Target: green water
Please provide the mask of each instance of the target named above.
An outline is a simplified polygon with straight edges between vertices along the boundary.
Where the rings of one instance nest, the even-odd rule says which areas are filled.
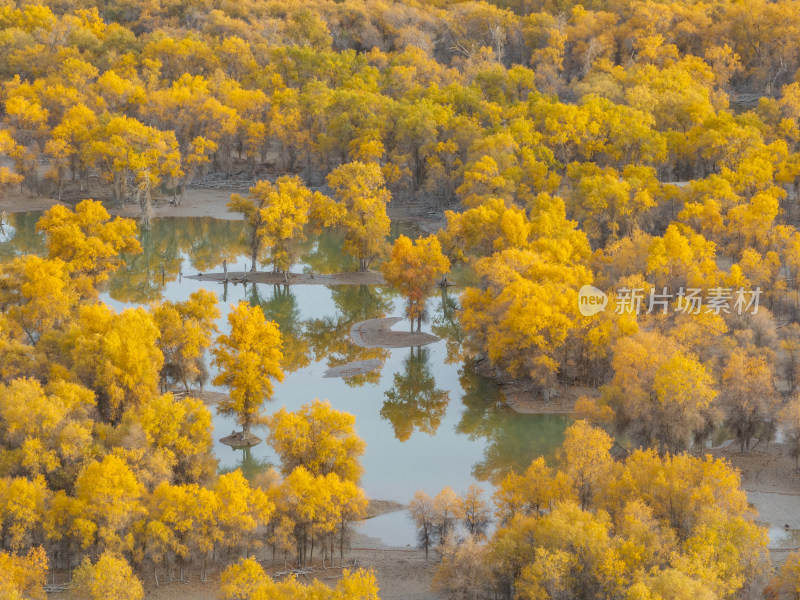
[[[141,234],[143,254],[128,258],[125,265],[111,278],[102,298],[117,309],[162,299],[181,300],[202,287],[218,293],[222,315],[217,325],[224,332],[229,306],[243,300],[260,305],[267,316],[279,324],[284,337],[286,380],[276,385],[275,398],[265,406],[268,412],[285,405],[290,411],[317,398],[329,399],[333,406],[356,415],[358,431],[367,444],[362,485],[370,497],[407,502],[419,488],[433,495],[446,485],[461,493],[473,482],[489,484],[512,469],[523,470],[537,455],[552,456],[570,419],[561,415],[520,415],[505,407],[497,388],[454,359],[461,337],[455,318],[459,288],[436,289],[428,301],[429,322],[422,327],[444,339],[421,349],[363,349],[349,342],[350,326],[367,318],[403,316],[402,300],[385,286],[278,286],[258,284],[236,285],[186,279],[186,275],[219,270],[224,259],[230,271],[248,268],[244,222],[203,218],[156,219],[151,230]],[[355,262],[341,253],[341,239],[336,233],[328,232],[305,243],[295,271],[330,272],[355,269]],[[38,214],[10,214],[4,233],[0,232],[0,261],[21,253],[42,252],[42,241],[34,227]],[[215,447],[222,471],[241,467],[250,476],[272,463],[276,457],[264,443],[245,453],[217,443]],[[370,374],[343,379],[323,378],[327,368],[362,359],[379,359],[383,366]],[[228,435],[235,427],[231,419],[214,416],[215,439]],[[393,235],[418,233],[411,225],[394,226]],[[395,329],[409,328],[406,320]]]

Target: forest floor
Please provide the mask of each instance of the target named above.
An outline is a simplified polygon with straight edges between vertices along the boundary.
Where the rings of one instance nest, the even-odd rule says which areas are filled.
[[[505,397],[505,404],[517,412],[524,414],[573,414],[575,401],[582,395],[596,396],[597,392],[590,388],[560,386],[548,400],[543,400],[537,392],[527,389],[520,384],[514,383],[502,385],[502,390]]]
[[[380,600],[437,600],[438,596],[430,591],[433,577],[433,568],[437,562],[437,554],[432,550],[427,560],[424,551],[413,548],[388,547],[378,539],[356,532],[352,536],[350,549],[345,552],[345,568],[362,568],[374,571],[380,590]],[[188,583],[178,581],[162,582],[158,587],[154,584],[151,573],[139,573],[145,587],[145,600],[218,600],[220,596],[219,571],[209,570],[208,581],[202,582],[195,572]],[[322,568],[316,560],[313,573],[299,578],[304,583],[317,578],[328,586],[335,586],[342,573],[340,568]],[[392,501],[370,500],[367,511],[368,518],[406,509],[405,505]],[[266,572],[273,576],[284,569],[280,559],[274,566],[269,556],[263,555],[261,562]],[[68,592],[48,594],[52,600],[69,600]]]
[[[414,549],[359,547],[353,547],[345,555],[345,565],[352,565],[355,560],[356,568],[372,569],[376,576],[381,600],[437,600],[438,596],[431,592],[432,568],[437,562],[433,551],[426,562],[425,551]],[[208,581],[202,582],[195,577],[190,583],[184,583],[176,581],[157,586],[145,582],[145,600],[218,600],[220,596],[220,586],[218,577],[209,577]],[[317,579],[328,586],[335,586],[342,573],[340,568],[317,571],[309,576],[310,580]],[[267,560],[264,564],[267,573],[274,573],[282,569],[282,564],[271,569]],[[52,594],[47,597],[59,600],[68,598],[67,594]],[[308,582],[305,576],[300,578],[300,582]]]
[[[427,560],[423,550],[412,548],[397,548],[385,546],[380,540],[355,532],[352,537],[351,547],[345,554],[345,565],[354,565],[349,569],[362,568],[374,571],[380,590],[380,600],[435,600],[439,597],[430,591],[433,577],[433,567],[437,561],[436,553],[432,552]],[[147,600],[218,600],[220,591],[219,578],[216,574],[209,577],[209,581],[201,582],[196,577],[190,583],[172,582],[157,587],[148,582],[145,586]],[[304,582],[317,579],[329,586],[335,586],[343,571],[338,568],[321,569],[317,563],[313,574],[299,578]],[[370,517],[405,509],[402,504],[391,501],[371,500],[367,510]],[[273,576],[284,569],[282,563],[273,567],[268,558],[262,563],[267,573]]]

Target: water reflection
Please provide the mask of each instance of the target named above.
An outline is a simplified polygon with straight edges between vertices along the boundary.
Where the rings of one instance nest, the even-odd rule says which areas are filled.
[[[447,363],[454,363],[462,360],[462,345],[465,337],[457,319],[456,314],[460,307],[456,296],[449,292],[449,287],[442,286],[439,291],[441,300],[436,307],[433,316],[431,329],[434,334],[446,340],[447,354]]]
[[[305,322],[300,319],[301,314],[296,297],[288,285],[258,286],[252,283],[248,299],[252,305],[261,307],[266,317],[276,322],[280,328],[283,344],[283,362],[282,366],[285,372],[293,372],[308,366],[311,362]],[[267,290],[271,290],[271,294],[265,298]]]
[[[253,480],[257,475],[266,471],[274,465],[268,460],[256,457],[253,453],[250,447],[232,449],[237,458],[235,462],[219,469],[220,474],[229,473],[241,468],[242,473],[246,479]]]
[[[435,434],[446,411],[449,401],[449,392],[441,389],[437,389],[429,360],[431,351],[425,347],[417,348],[412,347],[408,356],[404,361],[404,369],[402,373],[395,373],[393,387],[384,393],[386,398],[380,412],[381,416],[392,424],[396,438],[401,441],[407,441],[415,429],[431,435]]]
[[[44,254],[44,238],[35,230],[35,224],[41,216],[42,212],[31,212],[27,213],[7,213],[3,219],[3,232],[0,232],[0,260],[6,260],[22,254]]]
[[[245,250],[244,225],[242,221],[221,220],[209,218],[165,218],[153,220],[151,229],[140,231],[139,236],[142,247],[142,254],[124,257],[124,266],[111,276],[108,286],[109,295],[120,302],[137,303],[149,303],[160,299],[167,283],[177,281],[183,273],[190,274],[210,271],[221,267],[224,260],[233,265]]]
[[[349,334],[352,325],[362,320],[385,317],[393,307],[392,294],[386,287],[362,285],[358,286],[329,286],[329,292],[336,308],[335,314],[308,320],[306,329],[309,342],[315,361],[326,360],[328,368],[340,366],[356,361],[376,359],[384,363],[389,355],[389,350],[364,348],[352,344]],[[365,373],[344,378],[344,382],[349,386],[354,387],[378,383],[381,375],[381,368]]]
[[[540,456],[552,460],[556,448],[563,442],[565,430],[572,420],[568,415],[542,414],[529,415],[516,413],[502,402],[502,393],[487,379],[476,374],[468,364],[460,370],[460,383],[464,393],[462,400],[464,408],[457,430],[473,439],[485,439],[484,458],[474,465],[472,471],[476,479],[496,483],[512,470],[520,474],[529,466],[532,460]]]
[[[244,222],[199,218],[154,219],[151,231],[141,233],[143,255],[128,258],[125,266],[111,277],[107,292],[100,296],[116,309],[164,298],[181,302],[201,287],[216,292],[220,298],[218,328],[226,332],[229,305],[244,300],[261,306],[267,316],[278,323],[284,336],[286,380],[276,385],[275,400],[264,407],[269,413],[283,406],[292,411],[316,398],[328,398],[336,408],[355,414],[360,437],[366,441],[364,486],[370,497],[409,501],[418,488],[435,495],[447,484],[462,493],[475,481],[495,481],[511,469],[522,471],[538,455],[552,456],[570,419],[559,415],[520,415],[503,406],[497,388],[461,363],[462,334],[456,319],[458,288],[435,289],[429,300],[430,328],[442,341],[420,349],[364,349],[350,343],[349,330],[358,320],[403,315],[403,301],[386,286],[323,286],[223,285],[209,281],[185,279],[181,276],[220,269],[225,259],[229,270],[245,270],[248,265]],[[299,269],[328,272],[355,269],[355,263],[341,253],[341,236],[332,231],[303,243]],[[8,215],[10,234],[0,238],[0,260],[23,253],[43,253],[43,239],[34,229],[39,213]],[[267,445],[261,444],[251,449],[235,450],[215,442],[215,453],[226,471],[241,467],[250,477],[278,460]],[[326,368],[375,357],[383,366],[369,373],[341,379],[323,378]],[[231,419],[214,414],[215,441],[236,427]],[[404,230],[395,225],[394,234]]]
[[[183,261],[179,247],[174,243],[174,237],[158,235],[158,230],[164,231],[165,225],[159,221],[154,221],[153,229],[140,232],[139,237],[143,252],[138,255],[126,255],[122,267],[111,276],[108,285],[108,290],[111,297],[121,302],[138,303],[148,303],[161,299],[161,294],[167,282],[176,281]]]

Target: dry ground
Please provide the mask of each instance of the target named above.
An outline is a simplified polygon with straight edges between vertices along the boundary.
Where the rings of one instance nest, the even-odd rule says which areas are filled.
[[[211,217],[221,219],[240,220],[242,214],[229,212],[226,205],[230,199],[232,190],[197,188],[188,187],[181,205],[174,205],[169,202],[169,198],[165,198],[153,205],[153,217]],[[421,229],[429,233],[435,233],[447,224],[442,216],[427,214],[418,204],[402,204],[391,202],[386,209],[391,219],[395,220],[416,222]],[[11,189],[0,196],[0,212],[23,212],[45,210],[55,204],[63,204],[52,198],[32,196],[28,191],[21,192],[17,189]],[[139,204],[127,204],[121,207],[109,209],[112,214],[136,219],[140,216]]]
[[[734,443],[708,451],[713,457],[724,458],[741,472],[742,487],[747,494],[749,502],[759,511],[758,521],[781,529],[787,524],[791,530],[800,529],[800,472],[796,467],[795,462],[788,454],[785,446],[779,443],[757,444],[748,453],[742,453],[738,444]],[[797,548],[779,548],[772,546],[771,551],[773,563],[781,563],[790,551]]]
[[[430,591],[434,554],[427,563],[424,551],[418,550],[398,549],[352,548],[346,555],[346,564],[351,564],[354,559],[358,568],[373,569],[380,589],[379,593],[381,600],[437,600],[437,596]],[[219,600],[219,579],[215,577],[206,582],[193,581],[189,583],[173,582],[156,587],[148,583],[145,587],[147,600]],[[327,585],[334,586],[341,575],[341,569],[318,570],[313,576]],[[53,594],[49,598],[66,600],[67,596],[63,594]],[[280,567],[274,569],[266,568],[267,572],[279,571]],[[268,561],[264,567],[270,567]]]

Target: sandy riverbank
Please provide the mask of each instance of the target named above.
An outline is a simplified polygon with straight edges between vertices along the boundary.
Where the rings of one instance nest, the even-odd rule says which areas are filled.
[[[233,190],[226,190],[188,187],[181,205],[172,205],[167,197],[153,204],[153,214],[154,218],[171,217],[210,217],[219,219],[238,220],[243,219],[241,214],[228,211],[227,206]],[[446,224],[443,215],[434,215],[424,214],[421,206],[410,203],[405,204],[390,202],[386,209],[391,220],[414,222],[426,233],[435,233]],[[0,198],[0,212],[12,213],[17,212],[43,211],[56,204],[66,204],[51,198],[33,196],[15,189],[5,192]],[[111,214],[136,219],[140,216],[139,204],[127,204],[120,207],[108,207]]]

